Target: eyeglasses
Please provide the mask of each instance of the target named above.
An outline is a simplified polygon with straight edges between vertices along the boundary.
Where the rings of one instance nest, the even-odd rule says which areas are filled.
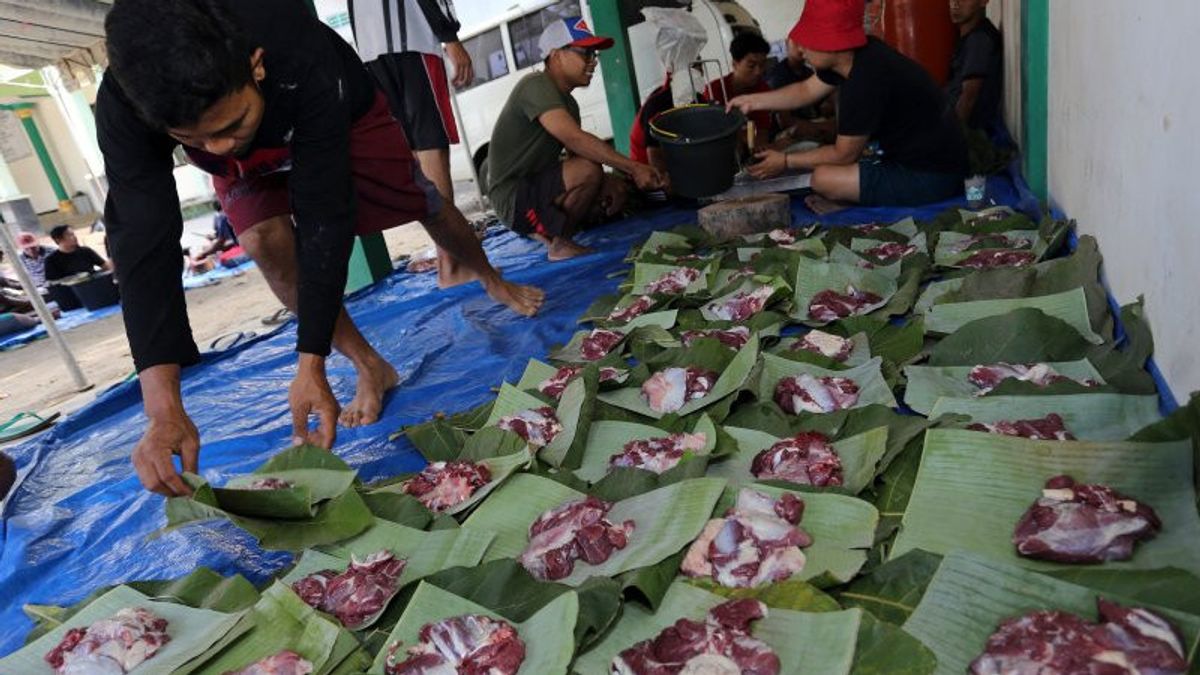
[[[566,49],[579,55],[589,62],[595,60],[598,56],[597,50],[591,48],[567,47]]]

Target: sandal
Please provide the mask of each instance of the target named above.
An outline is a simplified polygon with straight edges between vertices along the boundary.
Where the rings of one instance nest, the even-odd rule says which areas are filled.
[[[22,412],[14,416],[7,422],[0,424],[0,444],[26,437],[40,432],[53,426],[62,413],[56,413],[45,418],[31,412]]]
[[[262,323],[267,326],[273,326],[280,325],[289,321],[294,318],[293,313],[284,306],[269,316],[262,319]]]

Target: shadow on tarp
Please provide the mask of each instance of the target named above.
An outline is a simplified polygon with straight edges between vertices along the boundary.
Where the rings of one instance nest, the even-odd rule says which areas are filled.
[[[288,554],[262,551],[250,536],[225,523],[197,525],[147,541],[165,522],[163,499],[141,490],[128,458],[145,425],[136,382],[115,387],[45,435],[9,450],[18,465],[19,481],[3,510],[3,537],[0,541],[0,627],[0,656],[18,648],[31,625],[20,609],[26,603],[69,605],[99,587],[135,579],[179,577],[204,564],[224,574],[241,573],[260,583],[291,560]],[[439,413],[461,411],[488,401],[503,380],[516,381],[530,357],[541,357],[574,334],[578,318],[598,295],[614,292],[627,250],[654,231],[694,221],[694,212],[671,209],[651,213],[584,234],[581,241],[597,249],[597,254],[548,265],[540,246],[507,233],[485,239],[484,246],[493,263],[511,280],[540,285],[547,291],[547,302],[537,320],[525,320],[491,302],[476,284],[438,292],[433,274],[397,274],[349,298],[348,308],[365,335],[402,373],[402,385],[387,399],[381,423],[360,429],[340,430],[335,452],[371,480],[418,469],[425,462],[404,438],[389,442],[389,432]],[[293,322],[222,354],[207,355],[201,365],[185,370],[183,386],[187,408],[202,433],[201,473],[214,484],[248,471],[288,445],[291,423],[285,395],[295,367]],[[800,204],[796,209],[797,222],[851,223],[933,215],[960,200],[920,209],[851,209],[826,219],[815,218]],[[353,371],[343,357],[329,361],[329,378],[339,400],[347,401],[353,393]],[[1016,205],[1021,199],[1016,184],[1000,177],[989,186],[996,201]]]

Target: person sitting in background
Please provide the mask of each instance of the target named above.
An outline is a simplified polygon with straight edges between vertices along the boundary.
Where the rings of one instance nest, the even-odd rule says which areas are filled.
[[[16,242],[21,251],[18,257],[32,278],[36,286],[43,288],[46,284],[45,264],[47,258],[55,249],[39,244],[36,234],[24,232],[17,237]]]
[[[197,253],[191,256],[191,261],[194,269],[196,264],[205,263],[210,256],[223,253],[237,246],[238,242],[236,234],[219,202],[214,202],[213,233],[206,236],[208,243]]]
[[[950,74],[945,90],[959,120],[970,129],[985,129],[998,119],[1003,87],[1003,52],[1002,37],[998,29],[986,16],[988,0],[949,0],[951,18],[959,32],[959,38],[952,58]]]
[[[730,43],[730,53],[732,60],[732,70],[728,75],[714,80],[707,85],[702,96],[705,101],[717,104],[725,104],[732,99],[745,95],[767,92],[771,90],[764,78],[770,46],[762,36],[753,32],[742,32]],[[769,141],[774,132],[771,110],[756,110],[747,113],[747,118],[756,125],[756,145],[764,144]]]
[[[778,113],[776,125],[781,130],[774,139],[773,146],[780,150],[800,141],[832,142],[836,134],[836,112],[832,97],[828,97],[816,104]],[[764,79],[771,90],[779,89],[808,79],[816,74],[805,62],[802,49],[789,37],[786,42],[787,55],[767,70]]]
[[[47,281],[54,281],[85,272],[90,273],[97,270],[112,271],[112,262],[106,260],[89,247],[80,245],[76,236],[68,225],[59,225],[51,230],[51,237],[59,248],[47,256],[45,263],[45,276]]]
[[[772,92],[739,96],[728,104],[747,113],[768,110],[788,110],[811,104],[835,92],[838,96],[838,135],[835,143],[807,151],[790,153],[770,150],[759,153],[749,172],[757,178],[773,177],[789,169],[813,171],[811,185],[815,193],[806,200],[810,208],[821,214],[836,210],[847,202],[871,206],[928,204],[961,195],[967,166],[967,151],[961,128],[947,108],[943,92],[921,66],[863,31],[863,0],[809,0],[789,37],[802,48],[806,60],[816,71],[817,76]],[[862,158],[870,141],[879,149],[868,159]]]
[[[579,107],[571,93],[574,89],[590,85],[598,59],[597,50],[611,48],[613,39],[593,35],[580,17],[553,21],[538,39],[545,69],[525,75],[516,85],[500,113],[493,132],[488,159],[491,182],[489,196],[501,221],[514,231],[545,244],[549,261],[562,260],[591,252],[572,239],[584,225],[619,213],[625,203],[624,181],[604,174],[602,164],[629,173],[640,190],[662,189],[666,180],[659,170],[619,154],[608,143],[582,129]],[[569,155],[562,159],[564,147]]]
[[[659,25],[655,43],[657,53],[666,73],[664,83],[650,93],[639,110],[630,131],[630,157],[635,161],[649,164],[663,172],[667,170],[660,144],[651,134],[650,123],[655,116],[676,106],[676,99],[682,103],[691,102],[695,95],[691,80],[681,81],[691,75],[687,70],[696,59],[707,42],[707,33],[703,25],[693,14],[681,9],[659,8],[647,8],[642,11],[650,22]],[[676,72],[680,74],[680,83],[675,81]]]

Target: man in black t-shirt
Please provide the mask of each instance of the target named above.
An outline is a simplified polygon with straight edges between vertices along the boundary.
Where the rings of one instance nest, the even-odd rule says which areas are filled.
[[[863,29],[863,0],[808,0],[801,17],[789,37],[800,46],[817,76],[772,92],[737,97],[729,103],[747,113],[757,110],[787,110],[810,104],[836,91],[838,98],[838,133],[836,143],[804,152],[788,153],[771,150],[758,153],[758,161],[749,170],[757,178],[772,177],[788,169],[813,170],[810,207],[823,214],[849,202],[867,205],[917,205],[941,201],[961,194],[967,166],[967,150],[959,124],[947,107],[943,92],[921,66],[874,38],[868,39]],[[871,160],[862,157],[870,142],[877,148]]]
[[[79,273],[100,270],[108,271],[112,269],[112,263],[106,260],[92,249],[85,246],[80,246],[76,236],[68,225],[60,225],[51,230],[51,237],[59,249],[47,255],[45,263],[45,276],[47,281],[53,281],[69,277]]]
[[[833,117],[836,113],[831,96],[815,104],[777,113],[778,126],[782,131],[774,138],[773,147],[785,148],[798,141],[813,140],[820,142],[828,142],[833,138],[835,129]],[[780,89],[807,80],[816,74],[805,61],[802,48],[789,38],[785,40],[787,52],[786,56],[768,69],[764,79],[771,90]]]
[[[959,120],[972,129],[985,129],[998,118],[1003,82],[1003,54],[1002,37],[999,31],[986,15],[988,0],[950,0],[950,15],[959,31],[959,38],[953,57],[946,92]]]

